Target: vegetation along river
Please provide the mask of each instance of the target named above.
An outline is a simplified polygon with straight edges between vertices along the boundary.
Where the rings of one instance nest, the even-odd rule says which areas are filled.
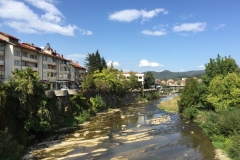
[[[26,154],[24,158],[34,157],[37,159],[62,159],[66,160],[93,159],[110,159],[114,160],[121,159],[137,160],[141,159],[178,160],[213,160],[215,157],[214,148],[211,142],[200,127],[198,127],[196,123],[182,119],[178,114],[166,112],[157,108],[157,104],[172,97],[162,98],[163,99],[141,104],[136,104],[127,106],[117,109],[113,109],[108,112],[99,113],[88,122],[82,125],[80,130],[76,130],[72,133],[57,134],[50,137],[46,140],[33,146],[28,154]]]

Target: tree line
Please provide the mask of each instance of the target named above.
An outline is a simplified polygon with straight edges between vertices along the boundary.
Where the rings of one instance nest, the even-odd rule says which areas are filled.
[[[210,62],[205,65],[205,72],[202,76],[202,82],[198,83],[196,79],[192,78],[188,79],[183,90],[178,103],[179,108],[179,112],[184,116],[191,119],[195,118],[195,119],[203,128],[207,135],[214,141],[214,145],[218,148],[225,150],[231,158],[236,159],[240,159],[240,115],[240,73],[239,67],[234,59],[230,57],[221,57],[219,54],[216,59],[210,59]]]

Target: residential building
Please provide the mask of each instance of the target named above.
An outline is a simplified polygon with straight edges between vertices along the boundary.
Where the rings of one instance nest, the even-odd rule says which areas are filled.
[[[134,72],[135,76],[139,77],[138,78],[138,81],[141,82],[142,86],[143,89],[144,87],[144,75],[145,74],[141,73]],[[130,75],[131,75],[130,72],[129,72],[122,74],[126,76],[126,79],[129,79]]]
[[[6,33],[0,32],[0,77],[3,82],[7,82],[8,76],[12,76],[12,71],[16,68],[20,70],[25,70],[27,67],[31,67],[34,72],[38,72],[40,77],[40,81],[46,84],[49,89],[61,89],[62,87],[75,88],[79,88],[80,80],[74,75],[76,75],[75,71],[78,71],[80,67],[82,72],[81,76],[84,76],[86,69],[79,65],[75,65],[72,61],[67,59],[62,55],[58,53],[50,47],[48,42],[44,48],[38,47],[31,43],[20,43],[18,38]]]

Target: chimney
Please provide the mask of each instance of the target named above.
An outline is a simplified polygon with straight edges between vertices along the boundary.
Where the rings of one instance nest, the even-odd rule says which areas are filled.
[[[77,65],[78,65],[78,62],[74,63]]]

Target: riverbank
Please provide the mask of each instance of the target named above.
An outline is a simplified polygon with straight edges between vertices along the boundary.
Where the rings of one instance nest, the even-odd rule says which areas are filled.
[[[81,128],[72,133],[58,134],[54,135],[48,139],[30,148],[24,158],[27,159],[63,159],[67,160],[82,159],[146,159],[158,159],[163,160],[167,159],[171,160],[180,159],[200,159],[205,160],[214,159],[215,155],[213,146],[210,140],[206,136],[202,129],[195,123],[182,119],[177,113],[171,113],[158,109],[157,104],[164,99],[138,104],[134,104],[114,109],[108,112],[99,113],[88,122],[87,125],[81,125]]]
[[[178,112],[178,108],[177,101],[179,98],[179,97],[175,95],[176,96],[174,96],[171,98],[158,104],[158,108],[169,112],[173,112],[177,113]]]
[[[179,97],[177,96],[174,97],[169,99],[165,101],[159,103],[158,106],[159,109],[163,109],[163,110],[177,113],[178,111],[178,106],[177,102],[179,99]],[[220,142],[215,141],[211,142],[213,143],[216,149],[214,150],[215,154],[215,159],[224,160],[230,160],[230,159],[226,153],[227,152],[223,150],[224,148],[222,147],[223,145],[220,146],[216,144]],[[205,112],[199,112],[197,118],[196,117],[195,121],[201,128],[206,129],[200,124],[204,123],[205,119],[206,118],[202,115],[206,114],[207,111],[203,111]]]

